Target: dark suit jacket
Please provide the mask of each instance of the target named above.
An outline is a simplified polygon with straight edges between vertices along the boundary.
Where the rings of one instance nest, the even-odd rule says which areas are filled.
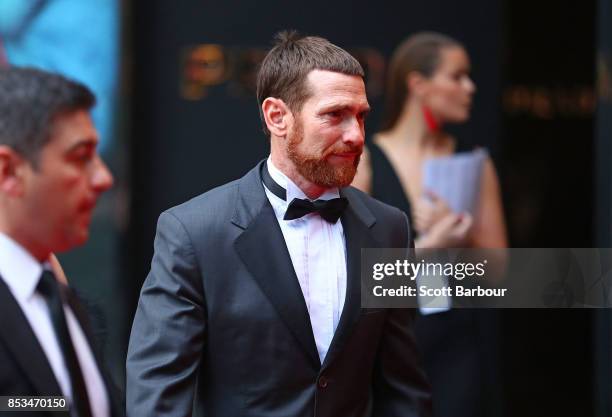
[[[417,363],[417,355],[410,328],[415,315],[411,310],[364,310],[360,308],[360,249],[371,247],[408,247],[411,243],[407,219],[402,212],[369,197],[354,188],[340,190],[350,203],[342,219],[347,251],[347,293],[341,319],[324,363],[320,363],[306,305],[278,222],[263,189],[261,177],[262,162],[241,179],[211,191],[163,213],[159,218],[152,267],[143,287],[132,329],[127,360],[127,403],[129,416],[191,416],[196,382],[199,400],[206,416],[235,417],[301,417],[312,416],[329,417],[374,416],[379,417],[428,415],[430,409],[429,388]]]
[[[41,346],[19,305],[15,299],[4,281],[0,278],[0,395],[7,396],[59,396],[63,395],[51,367]],[[87,339],[96,359],[98,367],[106,385],[112,417],[119,417],[124,415],[122,403],[117,391],[99,360],[100,355],[91,335],[91,331],[87,314],[74,293],[67,287],[62,284],[60,288],[66,298]],[[30,411],[32,412],[21,411],[17,412],[0,412],[1,416],[30,417],[69,417],[69,412]]]

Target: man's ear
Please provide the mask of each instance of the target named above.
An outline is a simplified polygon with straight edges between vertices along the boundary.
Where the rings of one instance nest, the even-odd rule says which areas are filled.
[[[272,97],[267,97],[262,104],[262,110],[267,127],[271,134],[277,137],[285,137],[289,127],[292,123],[293,115],[289,108],[283,100]]]
[[[13,196],[19,196],[23,191],[23,166],[26,162],[18,153],[8,146],[4,145],[0,145],[0,192],[6,195]]]

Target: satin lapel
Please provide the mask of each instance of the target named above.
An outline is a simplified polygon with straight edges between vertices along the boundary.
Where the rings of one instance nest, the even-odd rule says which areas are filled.
[[[361,248],[376,247],[376,243],[372,238],[370,229],[375,223],[375,218],[363,203],[347,190],[343,190],[343,195],[349,199],[349,206],[341,219],[345,238],[347,270],[347,288],[344,306],[340,320],[322,367],[324,370],[342,350],[361,314],[361,279],[360,274]]]
[[[309,316],[302,292],[290,258],[284,238],[273,209],[268,201],[263,188],[259,171],[254,170],[241,181],[233,223],[246,230],[236,239],[234,246],[239,256],[262,290],[277,311],[281,319],[290,330],[317,370],[321,367]],[[261,169],[260,163],[256,169]]]
[[[10,351],[28,379],[29,379],[39,395],[63,395],[45,354],[19,305],[10,292],[4,281],[0,278],[0,318],[0,338]]]

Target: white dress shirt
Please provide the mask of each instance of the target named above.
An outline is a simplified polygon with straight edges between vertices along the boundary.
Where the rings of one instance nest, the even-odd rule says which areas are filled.
[[[276,196],[264,186],[266,194],[274,210],[286,243],[308,310],[320,361],[323,362],[334,335],[344,306],[346,291],[346,254],[344,233],[340,220],[333,224],[327,222],[316,213],[311,213],[295,220],[284,220],[283,218],[290,202],[295,198],[308,199],[301,189],[279,170],[268,157],[267,165],[270,175],[275,182],[286,190],[286,201]],[[326,200],[340,197],[337,188],[324,193],[317,199]]]
[[[64,396],[72,401],[72,391],[70,379],[60,346],[55,333],[47,304],[43,296],[36,291],[37,286],[43,270],[42,265],[26,250],[16,242],[4,234],[0,233],[0,276],[5,282],[26,317],[46,356]],[[85,335],[72,311],[68,306],[64,304],[64,310],[71,338],[83,373],[93,417],[110,417],[110,408],[105,385]]]

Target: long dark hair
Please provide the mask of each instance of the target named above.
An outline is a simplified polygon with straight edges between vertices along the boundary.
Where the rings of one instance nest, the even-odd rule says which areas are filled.
[[[417,72],[426,77],[432,76],[439,63],[441,49],[455,47],[464,47],[460,42],[444,34],[433,32],[419,32],[407,38],[395,49],[390,62],[388,71],[385,98],[385,111],[380,131],[386,131],[392,129],[399,119],[409,92],[406,83],[406,76],[412,72]]]

